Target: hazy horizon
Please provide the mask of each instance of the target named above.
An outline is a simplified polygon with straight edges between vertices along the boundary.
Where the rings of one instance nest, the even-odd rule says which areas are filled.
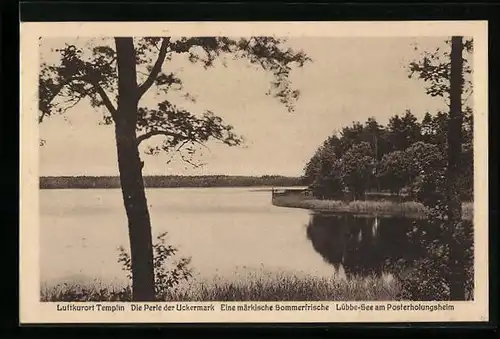
[[[386,38],[360,37],[293,37],[287,44],[296,49],[301,49],[314,60],[300,69],[293,69],[291,76],[293,86],[302,92],[294,113],[290,113],[275,99],[265,95],[271,78],[265,72],[246,67],[247,62],[229,60],[227,68],[222,67],[206,70],[199,66],[192,65],[179,57],[175,57],[163,67],[178,71],[187,91],[197,97],[196,104],[183,102],[172,93],[167,96],[174,103],[200,113],[208,108],[221,117],[246,139],[245,145],[231,148],[212,141],[199,160],[207,165],[200,168],[192,168],[178,158],[167,164],[169,157],[164,155],[154,156],[140,154],[145,163],[143,175],[237,175],[246,176],[279,175],[296,177],[302,175],[304,166],[320,144],[335,131],[355,121],[363,122],[372,115],[381,124],[386,124],[390,116],[403,113],[409,108],[420,120],[427,111],[434,113],[445,106],[442,98],[433,98],[427,95],[422,82],[408,78],[407,64],[417,58],[421,50],[431,50],[444,43],[445,37]],[[62,116],[50,117],[40,124],[40,136],[47,142],[40,150],[40,176],[118,176],[118,171],[113,126],[98,125],[103,113],[82,102]],[[64,46],[66,38],[44,39],[41,49],[42,60],[53,60],[50,49]],[[419,47],[419,52],[414,49],[415,42]],[[151,102],[152,98],[146,96],[145,101]]]

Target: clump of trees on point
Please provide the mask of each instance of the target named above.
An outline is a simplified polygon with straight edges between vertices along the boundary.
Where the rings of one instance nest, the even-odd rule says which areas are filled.
[[[426,182],[424,178],[443,172],[446,165],[447,137],[447,124],[448,114],[442,111],[432,116],[428,111],[421,121],[408,109],[404,114],[392,116],[386,126],[382,126],[372,116],[364,124],[356,122],[327,138],[311,158],[306,165],[303,178],[305,184],[309,185],[314,196],[321,199],[333,199],[347,196],[355,200],[364,199],[365,193],[377,191],[390,193],[394,195],[407,195],[419,201],[423,198],[422,194],[429,194],[438,187],[434,182]],[[464,110],[463,136],[461,160],[460,193],[463,200],[471,200],[473,193],[473,122],[472,109]]]

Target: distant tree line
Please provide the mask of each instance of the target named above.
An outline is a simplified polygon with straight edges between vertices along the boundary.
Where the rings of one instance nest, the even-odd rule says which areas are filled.
[[[182,176],[173,175],[169,176],[144,176],[144,186],[150,188],[200,187],[239,187],[262,186],[297,186],[302,185],[301,178],[274,175],[252,176],[236,176],[218,175],[196,176]],[[46,189],[81,188],[120,188],[120,178],[117,176],[50,176],[46,177],[40,177],[40,189]]]
[[[365,193],[375,191],[391,193],[395,195],[408,195],[421,201],[422,195],[429,196],[437,189],[439,180],[444,180],[443,173],[446,163],[448,114],[441,111],[434,115],[426,113],[421,122],[409,109],[402,115],[393,115],[386,126],[380,125],[375,118],[369,118],[364,124],[356,122],[327,138],[307,163],[304,171],[303,182],[310,187],[314,196],[321,199],[335,199],[348,193],[352,199],[364,199]],[[473,195],[473,118],[471,108],[464,111],[462,152],[461,157],[460,193],[463,200],[471,200]]]

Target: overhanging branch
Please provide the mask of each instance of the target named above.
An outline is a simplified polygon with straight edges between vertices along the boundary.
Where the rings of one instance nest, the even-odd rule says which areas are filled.
[[[147,79],[143,84],[139,86],[139,98],[143,96],[153,84],[161,69],[166,57],[168,45],[171,38],[163,38],[162,41],[159,54],[157,59]]]
[[[185,136],[177,133],[174,133],[163,130],[153,130],[138,136],[137,139],[137,145],[138,145],[145,140],[146,140],[154,136],[162,135],[163,136],[181,138],[185,138]]]
[[[105,106],[108,110],[115,121],[117,111],[116,110],[116,109],[112,103],[108,96],[102,87],[97,83],[96,83],[92,85],[96,88],[97,92],[101,97]]]

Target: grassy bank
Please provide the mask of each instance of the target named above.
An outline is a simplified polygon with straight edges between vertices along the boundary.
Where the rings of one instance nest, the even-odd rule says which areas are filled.
[[[347,213],[355,215],[372,215],[417,218],[423,218],[426,214],[426,207],[417,202],[405,202],[375,201],[355,201],[347,202],[331,200],[323,200],[311,198],[305,198],[299,195],[286,195],[282,196],[275,196],[273,199],[273,206],[308,209],[319,212],[340,213]],[[473,216],[473,202],[465,202],[462,204],[463,212],[463,219],[472,220]]]
[[[347,280],[332,277],[324,278],[305,275],[301,276],[287,273],[260,273],[240,276],[230,280],[226,278],[216,278],[212,280],[197,280],[160,294],[159,299],[165,301],[361,301],[370,301],[395,300],[399,291],[399,287],[396,281],[378,277],[362,278],[355,278]],[[130,301],[130,287],[123,288],[118,286],[105,285],[97,281],[88,284],[76,283],[63,284],[55,286],[43,286],[41,292],[41,301],[56,301]]]

